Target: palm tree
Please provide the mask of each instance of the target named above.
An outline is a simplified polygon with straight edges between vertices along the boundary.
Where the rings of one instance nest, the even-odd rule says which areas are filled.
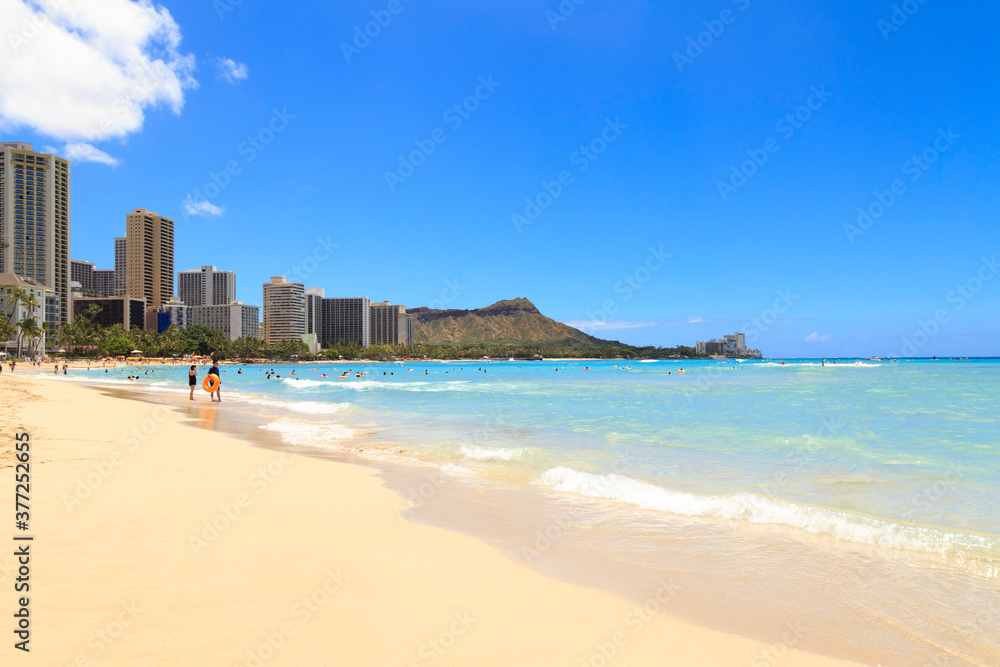
[[[42,322],[40,329],[40,334],[38,342],[36,345],[36,353],[37,351],[37,346],[43,340],[45,341],[45,345],[42,350],[44,355],[45,350],[45,346],[47,346],[49,337],[52,331],[50,324],[47,322]]]
[[[16,328],[12,325],[7,317],[4,313],[0,312],[0,341],[6,342],[11,340],[16,334]]]
[[[92,303],[84,309],[84,313],[91,322],[92,324],[102,309],[102,307],[96,303]]]
[[[30,293],[24,293],[20,300],[21,306],[27,310],[33,316],[34,312],[40,305],[35,295]]]
[[[83,315],[79,315],[74,321],[72,329],[74,336],[74,344],[81,345],[88,347],[93,347],[98,340],[98,328],[92,321]]]
[[[14,316],[14,312],[18,305],[20,305],[27,296],[27,292],[23,288],[15,287],[7,299],[7,306],[10,310],[6,317],[11,320]]]
[[[20,342],[23,338],[30,342],[36,339],[40,339],[43,332],[33,317],[25,317],[18,323],[19,335],[18,355],[20,356],[21,349]],[[29,356],[34,356],[34,346],[29,346]]]
[[[40,330],[34,319],[30,317],[23,317],[17,325],[18,330],[17,347],[17,356],[20,357],[22,353],[22,341],[26,339],[30,341],[35,337],[40,335]]]

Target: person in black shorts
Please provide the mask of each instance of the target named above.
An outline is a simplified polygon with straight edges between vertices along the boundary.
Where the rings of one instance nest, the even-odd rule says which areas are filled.
[[[218,361],[213,360],[213,366],[209,369],[208,374],[209,376],[214,375],[218,378],[218,383],[214,392],[211,393],[213,402],[216,401],[221,402],[221,377],[218,365]]]
[[[196,366],[192,365],[189,370],[189,374],[190,400],[194,400],[193,398],[194,392],[197,382],[197,375]]]

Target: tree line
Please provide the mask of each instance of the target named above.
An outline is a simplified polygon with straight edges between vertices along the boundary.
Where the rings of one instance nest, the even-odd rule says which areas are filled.
[[[447,359],[452,360],[492,358],[530,359],[534,358],[655,359],[704,357],[691,347],[630,346],[621,342],[561,344],[440,344],[392,345],[375,343],[366,348],[355,342],[334,342],[315,356],[302,341],[284,341],[271,344],[256,337],[245,337],[232,341],[222,333],[200,325],[193,325],[180,329],[172,325],[161,333],[133,327],[127,330],[120,324],[105,327],[95,323],[101,307],[93,304],[71,322],[62,325],[57,334],[58,343],[67,356],[100,356],[123,357],[138,349],[145,357],[169,357],[190,354],[209,357],[219,360],[236,359],[246,360],[255,359],[281,360],[302,359],[363,359],[375,361],[388,361],[398,359]],[[0,313],[0,340],[11,340],[17,335],[20,356],[22,340],[37,343],[41,330],[32,318],[23,318],[16,327],[9,324],[6,316]],[[29,296],[12,294],[7,307],[13,300],[31,312],[40,305]],[[34,348],[28,347],[29,354],[34,355]]]

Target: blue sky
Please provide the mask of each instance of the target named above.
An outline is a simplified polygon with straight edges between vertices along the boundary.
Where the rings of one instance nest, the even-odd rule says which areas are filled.
[[[54,147],[73,158],[72,256],[108,267],[127,212],[141,206],[177,220],[177,270],[212,264],[238,272],[238,298],[260,304],[262,282],[272,275],[294,275],[337,296],[364,296],[412,306],[481,307],[503,298],[527,297],[549,316],[631,344],[677,345],[741,330],[768,355],[1000,355],[1000,278],[991,261],[1000,251],[997,53],[993,33],[1000,7],[937,2],[882,3],[704,2],[563,2],[533,0],[469,3],[401,0],[352,3],[165,2],[153,5],[108,0],[4,11],[0,25],[15,26],[0,46],[5,60],[44,73],[31,80],[0,72],[0,137]],[[77,71],[46,69],[46,53],[62,49]]]

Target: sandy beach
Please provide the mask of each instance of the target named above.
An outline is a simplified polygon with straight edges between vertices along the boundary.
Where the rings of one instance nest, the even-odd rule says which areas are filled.
[[[643,607],[606,593],[549,579],[473,538],[402,520],[400,497],[382,486],[374,470],[272,451],[183,423],[179,415],[166,407],[113,397],[66,382],[13,377],[6,373],[0,379],[4,516],[10,519],[7,541],[14,532],[14,435],[24,431],[31,435],[30,530],[19,535],[30,535],[30,593],[15,594],[11,586],[18,573],[12,547],[0,561],[0,608],[10,627],[18,596],[29,596],[30,654],[15,649],[9,627],[1,653],[4,664],[71,665],[641,665],[836,665],[844,662],[796,651],[796,627],[768,644],[685,624],[666,615],[678,584],[665,580]]]

